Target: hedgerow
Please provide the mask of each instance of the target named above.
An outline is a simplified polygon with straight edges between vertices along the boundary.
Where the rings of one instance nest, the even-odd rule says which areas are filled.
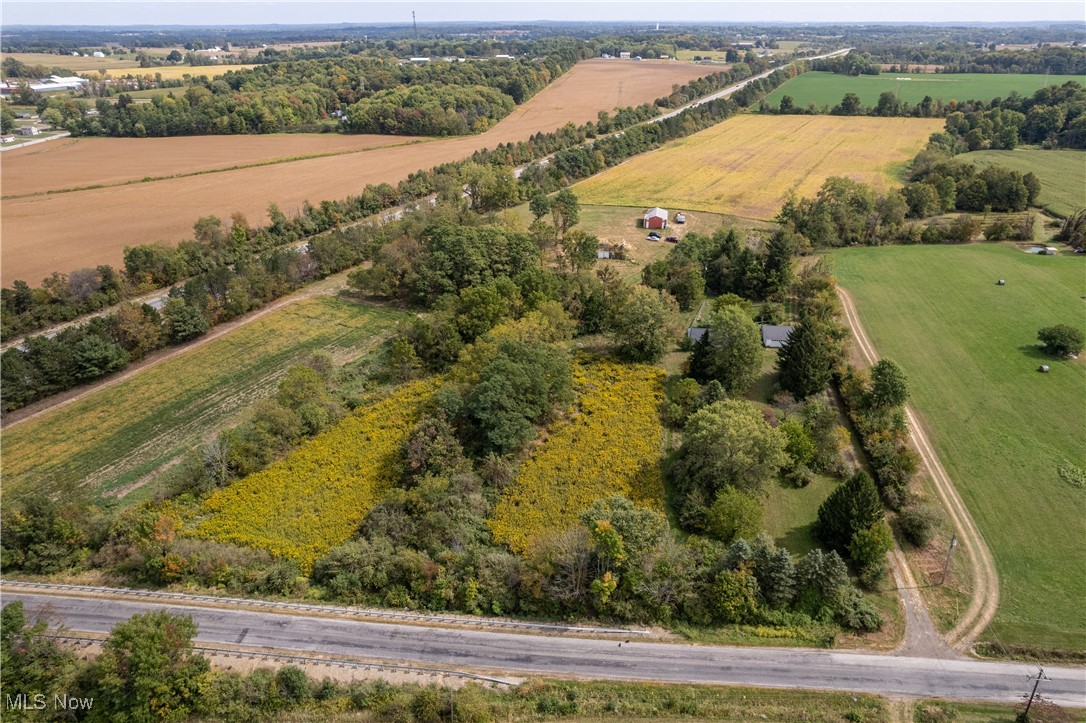
[[[496,506],[489,523],[495,539],[524,554],[540,537],[576,526],[579,514],[598,500],[621,494],[643,506],[662,509],[663,487],[659,463],[662,426],[658,413],[663,397],[664,371],[648,365],[621,365],[607,360],[574,366],[574,384],[578,395],[577,414],[572,420],[561,424],[524,464],[518,477]]]
[[[421,410],[438,386],[434,380],[406,384],[385,398],[354,413],[327,432],[316,437],[279,462],[211,495],[203,504],[201,512],[208,516],[191,531],[195,536],[267,550],[277,556],[295,560],[307,574],[315,560],[354,534],[366,513],[400,477],[400,452],[405,438],[421,414]]]

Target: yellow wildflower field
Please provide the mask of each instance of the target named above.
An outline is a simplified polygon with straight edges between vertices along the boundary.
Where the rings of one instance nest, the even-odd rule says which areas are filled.
[[[402,386],[383,399],[353,413],[330,430],[303,444],[286,458],[213,494],[203,504],[201,514],[209,515],[191,531],[196,536],[263,549],[275,555],[298,561],[307,573],[318,558],[353,535],[368,511],[398,479],[400,447],[438,386],[433,379]]]
[[[844,176],[882,190],[900,185],[893,172],[915,156],[931,135],[944,127],[941,119],[768,115],[744,114],[637,157],[575,185],[574,191],[582,204],[621,206],[661,206],[671,211],[696,210],[755,219],[773,219],[789,195],[813,196],[828,177]]]
[[[659,509],[663,508],[663,486],[660,465],[663,428],[658,414],[663,398],[664,370],[646,365],[625,365],[604,361],[574,366],[574,381],[578,396],[578,412],[572,420],[560,424],[522,466],[519,476],[497,504],[489,522],[495,539],[518,553],[525,553],[542,537],[576,525],[579,513],[600,499],[621,493],[640,505]]]

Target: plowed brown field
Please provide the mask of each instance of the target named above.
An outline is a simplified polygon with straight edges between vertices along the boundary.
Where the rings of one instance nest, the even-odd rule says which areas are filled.
[[[127,185],[2,200],[3,231],[1,279],[6,287],[19,278],[35,284],[51,273],[104,263],[119,264],[124,246],[157,241],[177,242],[189,237],[194,220],[210,213],[224,218],[239,210],[254,223],[263,222],[268,204],[275,201],[287,214],[297,211],[305,201],[340,198],[357,193],[368,183],[397,182],[413,171],[465,158],[478,149],[524,139],[537,132],[549,132],[569,122],[582,123],[618,105],[638,105],[669,93],[673,85],[714,72],[714,68],[671,61],[621,61],[594,60],[581,63],[485,134],[361,152],[346,150],[338,155]],[[259,153],[246,144],[250,138],[203,138],[155,139],[137,148],[138,139],[102,139],[93,157],[76,142],[62,146],[38,179],[31,169],[20,174],[29,189],[67,188],[84,185],[94,176],[81,172],[65,178],[64,153],[73,154],[73,168],[101,164],[97,179],[159,177],[258,162]],[[21,194],[9,177],[11,166],[34,157],[29,153],[3,155],[3,193],[8,196]],[[234,140],[241,153],[228,146],[219,157],[202,149],[222,140]],[[177,145],[159,159],[151,149],[153,143]],[[293,154],[269,151],[264,160]],[[148,156],[152,162],[147,164],[130,156]],[[208,159],[206,164],[194,161],[198,156]],[[293,139],[279,137],[287,146]]]
[[[146,178],[161,178],[272,162],[282,159],[349,153],[383,146],[402,145],[427,139],[398,136],[372,135],[346,135],[329,133],[155,138],[70,138],[6,152],[3,156],[2,193],[7,198],[95,186],[107,186],[140,181]]]

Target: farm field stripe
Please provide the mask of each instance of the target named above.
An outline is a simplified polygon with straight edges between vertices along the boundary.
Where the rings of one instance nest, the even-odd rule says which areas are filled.
[[[964,504],[929,441],[926,432],[909,406],[905,407],[913,444],[920,454],[923,468],[933,480],[934,486],[957,531],[973,570],[974,588],[969,607],[946,637],[957,650],[965,649],[990,624],[998,608],[999,600],[998,574],[991,554]],[[853,299],[845,289],[839,287],[838,291],[847,322],[859,349],[870,367],[878,361],[878,355],[860,322]]]
[[[5,414],[2,420],[2,429],[9,429],[41,416],[51,411],[68,405],[100,391],[126,381],[144,371],[171,359],[200,347],[247,325],[271,313],[303,299],[319,295],[331,294],[346,286],[346,272],[342,272],[295,294],[284,297],[248,315],[215,327],[213,331],[188,343],[161,352],[129,366],[124,372],[60,394],[54,395],[16,411]]]
[[[364,153],[372,151],[422,144],[439,140],[427,138],[428,139],[416,139],[399,143],[364,148],[289,156],[218,168],[169,175],[153,176],[111,183],[95,184],[21,194],[12,194],[0,196],[0,200],[10,200],[109,188],[185,178],[261,167],[307,160]]]

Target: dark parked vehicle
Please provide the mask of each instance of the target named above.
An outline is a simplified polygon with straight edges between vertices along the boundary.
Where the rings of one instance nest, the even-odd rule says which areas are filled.
[[[668,236],[665,240],[666,242],[673,243],[677,243],[679,240],[679,238],[675,236]]]

